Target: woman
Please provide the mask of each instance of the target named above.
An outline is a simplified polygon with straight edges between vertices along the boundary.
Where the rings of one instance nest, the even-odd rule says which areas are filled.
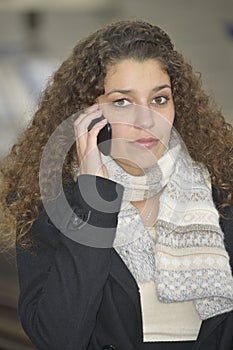
[[[107,26],[77,44],[71,55],[59,68],[45,92],[32,122],[1,166],[3,183],[1,199],[8,227],[17,225],[17,260],[20,286],[19,313],[24,330],[38,349],[106,349],[130,350],[137,349],[206,349],[231,350],[233,345],[233,282],[229,258],[232,266],[233,253],[232,222],[233,215],[232,196],[232,129],[202,89],[200,80],[194,73],[192,68],[174,48],[168,36],[158,27],[139,21],[123,21]],[[97,146],[97,137],[108,121],[112,126],[112,134],[110,156],[102,154]]]

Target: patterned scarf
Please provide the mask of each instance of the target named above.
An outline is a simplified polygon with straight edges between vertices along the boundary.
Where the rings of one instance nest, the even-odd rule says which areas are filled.
[[[151,280],[155,282],[158,300],[165,303],[187,301],[193,301],[200,318],[204,320],[219,314],[233,310],[233,279],[229,262],[229,258],[224,245],[224,237],[219,224],[219,216],[212,199],[210,177],[206,167],[192,160],[179,136],[173,129],[168,149],[153,167],[146,169],[144,174],[140,176],[133,176],[127,173],[110,157],[103,156],[103,160],[108,170],[110,179],[123,185],[125,189],[121,209],[118,218],[118,223],[114,247],[125,263],[138,283],[143,283]],[[161,192],[158,216],[154,226],[156,235],[154,239],[142,221],[138,211],[130,202],[143,200]]]

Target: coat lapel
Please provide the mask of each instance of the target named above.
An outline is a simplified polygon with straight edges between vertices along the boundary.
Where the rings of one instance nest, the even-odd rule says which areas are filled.
[[[227,318],[228,314],[229,313],[224,313],[203,321],[202,324],[197,341],[196,341],[194,349],[199,349],[202,344],[214,331],[219,324],[220,324]]]
[[[111,266],[111,272],[110,272],[112,276],[127,294],[128,296],[132,301],[135,306],[136,310],[140,323],[141,325],[141,310],[140,297],[139,288],[135,279],[117,252],[113,249],[112,259]]]
[[[114,278],[121,286],[129,296],[136,305],[137,307],[138,305],[138,292],[139,288],[136,281],[131,273],[117,252],[113,249],[112,259],[111,264],[111,274]]]

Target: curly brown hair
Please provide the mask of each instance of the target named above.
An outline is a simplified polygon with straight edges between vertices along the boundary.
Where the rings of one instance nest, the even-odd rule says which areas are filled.
[[[39,171],[43,150],[51,135],[59,125],[77,111],[94,104],[98,96],[104,94],[104,82],[107,67],[123,59],[131,58],[141,61],[152,58],[158,60],[170,77],[175,107],[175,119],[174,126],[183,139],[193,159],[205,163],[211,175],[213,185],[219,189],[227,190],[228,195],[223,205],[230,205],[232,200],[232,192],[233,160],[232,151],[233,135],[232,126],[225,121],[221,113],[201,87],[200,75],[194,72],[192,66],[186,62],[181,54],[175,50],[173,44],[167,34],[160,27],[141,21],[121,21],[109,25],[97,31],[80,42],[75,46],[70,56],[61,65],[54,75],[43,94],[36,112],[29,126],[21,135],[9,154],[0,164],[1,184],[0,201],[4,218],[1,225],[2,232],[14,241],[16,226],[19,232],[18,240],[27,235],[33,223],[38,216],[42,200],[39,183]],[[73,138],[73,145],[70,149],[64,161],[62,172],[63,185],[72,183],[71,162],[77,162],[74,131],[71,127],[70,134]],[[56,144],[49,160],[50,165],[47,180],[51,187],[57,171],[59,152],[67,141],[65,134],[60,140],[60,147]]]

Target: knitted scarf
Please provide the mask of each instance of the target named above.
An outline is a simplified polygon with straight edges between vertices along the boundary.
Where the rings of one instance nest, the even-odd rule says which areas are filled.
[[[153,167],[146,169],[142,176],[133,176],[127,173],[110,157],[103,156],[103,161],[107,168],[110,179],[123,185],[125,189],[121,209],[118,218],[118,223],[114,247],[138,283],[143,283],[151,280],[155,282],[158,300],[165,303],[187,301],[193,301],[200,318],[204,320],[219,314],[233,310],[233,280],[229,263],[229,258],[224,245],[224,237],[219,224],[219,216],[212,199],[210,177],[206,168],[199,163],[193,161],[179,136],[173,129],[168,149]],[[132,205],[130,201],[139,201],[151,197],[161,191],[158,216],[154,226],[156,234],[155,239],[150,235],[148,229],[144,225],[137,209]]]

